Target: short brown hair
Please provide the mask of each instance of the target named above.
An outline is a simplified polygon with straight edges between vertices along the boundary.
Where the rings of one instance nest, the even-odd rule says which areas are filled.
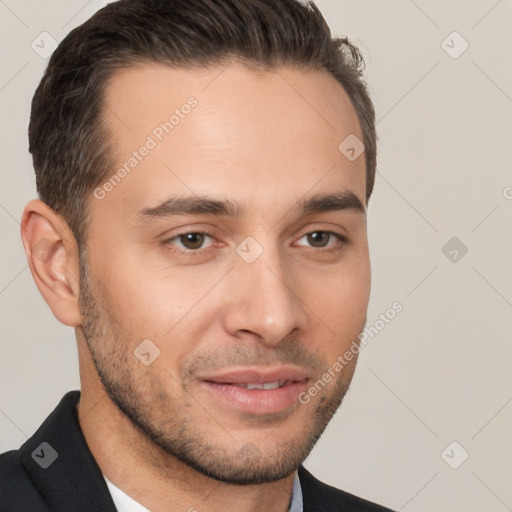
[[[327,69],[344,88],[356,110],[364,138],[366,166],[366,202],[373,191],[376,168],[376,145],[375,112],[362,75],[364,63],[361,53],[346,37],[333,38],[326,22],[319,10],[312,2],[305,3],[298,0],[121,0],[108,5],[97,12],[87,21],[70,32],[54,52],[33,98],[29,130],[29,142],[34,166],[39,197],[66,220],[79,242],[84,241],[86,236],[88,200],[93,190],[113,168],[113,156],[109,150],[109,134],[102,120],[102,102],[107,83],[117,70],[145,62],[150,62],[179,67],[217,65],[232,59],[269,70],[283,64],[312,69]]]

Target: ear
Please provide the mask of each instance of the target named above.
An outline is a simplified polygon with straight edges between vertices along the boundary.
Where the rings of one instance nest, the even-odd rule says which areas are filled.
[[[21,234],[31,273],[41,294],[51,309],[56,318],[65,325],[76,327],[81,324],[81,317],[79,309],[79,254],[77,241],[69,227],[62,217],[40,200],[33,200],[27,204],[23,213],[21,227]]]

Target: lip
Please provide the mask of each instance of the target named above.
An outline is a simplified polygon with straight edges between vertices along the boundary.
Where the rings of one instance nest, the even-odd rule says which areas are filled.
[[[220,383],[238,384],[245,383],[261,383],[280,381],[302,381],[309,378],[309,373],[301,368],[290,366],[279,366],[270,368],[244,367],[221,371],[210,374],[197,376],[199,380]]]
[[[198,377],[202,388],[229,406],[243,412],[259,415],[268,414],[273,414],[283,411],[297,403],[299,394],[307,388],[308,381],[310,380],[309,373],[303,369],[289,366],[281,366],[272,368],[265,368],[249,367],[232,369]],[[275,382],[285,383],[282,387],[271,389],[249,389],[239,386],[243,384],[261,384]]]

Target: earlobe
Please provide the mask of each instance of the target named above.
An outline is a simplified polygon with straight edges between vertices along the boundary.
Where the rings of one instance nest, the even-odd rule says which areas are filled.
[[[22,217],[21,234],[30,269],[36,284],[41,294],[58,320],[64,324],[74,327],[81,325],[81,316],[79,310],[79,256],[78,245],[74,236],[68,225],[61,216],[40,200],[33,200],[27,204]]]

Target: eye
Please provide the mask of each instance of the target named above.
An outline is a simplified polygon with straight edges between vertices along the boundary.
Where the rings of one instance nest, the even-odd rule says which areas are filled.
[[[317,248],[321,248],[328,247],[333,245],[333,243],[329,243],[334,239],[334,243],[339,242],[346,242],[346,238],[340,234],[330,231],[313,231],[303,235],[299,241],[305,239],[312,247]]]
[[[166,243],[176,245],[180,248],[187,252],[195,252],[204,249],[208,248],[213,242],[213,236],[208,233],[204,232],[190,232],[186,233],[179,234],[167,240]],[[204,243],[209,240],[210,244],[205,247]]]

